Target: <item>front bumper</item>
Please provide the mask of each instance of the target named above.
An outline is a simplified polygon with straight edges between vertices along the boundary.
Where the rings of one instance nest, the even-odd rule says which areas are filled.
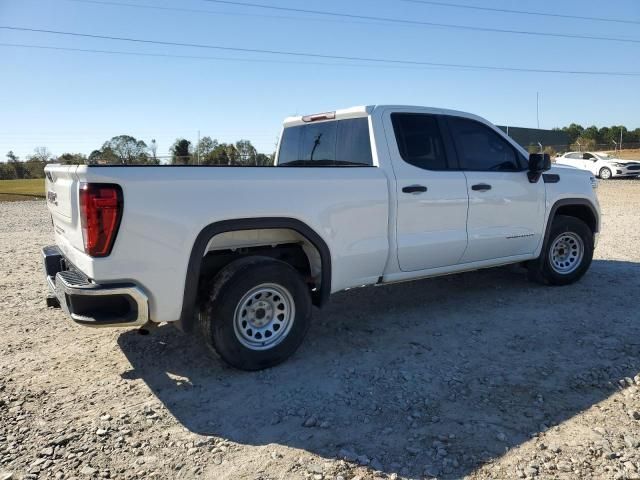
[[[140,326],[146,324],[149,320],[148,298],[138,286],[132,283],[102,284],[97,284],[88,279],[85,275],[69,264],[57,246],[53,245],[42,248],[43,262],[46,279],[50,292],[46,302],[48,306],[60,306],[78,324],[94,327],[119,327]]]
[[[636,168],[631,169],[627,167],[613,167],[613,172],[614,176],[622,176],[626,177],[635,176],[639,176],[640,174],[640,169],[634,169]]]

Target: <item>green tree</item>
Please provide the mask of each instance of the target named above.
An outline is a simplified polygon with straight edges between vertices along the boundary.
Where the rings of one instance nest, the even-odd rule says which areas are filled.
[[[595,126],[592,126],[585,128],[581,135],[583,139],[591,140],[596,144],[602,143],[602,139],[600,137],[599,133],[599,129]]]
[[[195,150],[195,154],[200,156],[201,163],[205,163],[202,161],[207,158],[214,150],[219,144],[217,140],[212,138],[208,136],[203,136],[200,140],[196,146]]]
[[[274,162],[274,154],[268,155],[262,153],[258,153],[256,156],[256,165],[259,166],[272,166]]]
[[[7,170],[8,174],[12,175],[11,178],[20,179],[25,178],[26,172],[25,168],[24,163],[20,162],[19,157],[15,155],[13,151],[9,151],[6,155],[7,159]],[[12,171],[14,173],[8,173]]]
[[[85,155],[78,153],[65,153],[57,157],[56,162],[68,165],[79,164],[83,164],[90,163]],[[92,154],[99,151],[95,150]]]
[[[578,124],[572,123],[567,127],[563,127],[561,130],[567,134],[569,142],[569,144],[575,143],[576,139],[582,135],[584,128]]]
[[[103,158],[110,158],[112,153],[117,160],[117,163],[128,164],[144,164],[149,163],[150,158],[147,152],[148,148],[145,142],[128,135],[119,135],[112,138],[102,145]]]
[[[249,140],[238,140],[235,145],[235,149],[237,153],[238,162],[243,165],[256,165],[256,159],[257,151],[254,147]]]
[[[183,138],[178,138],[174,143],[170,149],[172,156],[172,164],[177,165],[187,165],[191,163],[191,142]]]

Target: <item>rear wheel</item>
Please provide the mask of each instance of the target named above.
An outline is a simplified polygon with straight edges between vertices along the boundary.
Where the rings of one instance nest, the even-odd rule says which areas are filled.
[[[245,370],[259,370],[279,364],[293,354],[301,344],[310,325],[311,313],[310,293],[300,274],[288,264],[268,257],[247,257],[233,262],[222,269],[216,276],[208,290],[209,295],[201,304],[199,315],[200,326],[205,342],[217,352],[224,361],[237,368]]]
[[[538,259],[529,263],[529,275],[531,279],[540,283],[555,285],[565,285],[573,283],[582,277],[589,267],[593,256],[593,234],[588,226],[580,219],[569,216],[558,215],[553,220],[548,239]]]
[[[599,175],[599,177],[604,180],[607,180],[611,178],[612,177],[612,173],[610,169],[606,167],[604,167],[600,170]]]

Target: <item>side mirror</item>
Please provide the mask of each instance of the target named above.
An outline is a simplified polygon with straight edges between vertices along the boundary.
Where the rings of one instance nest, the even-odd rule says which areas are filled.
[[[551,160],[549,154],[545,153],[544,154],[538,153],[532,153],[529,155],[528,170],[528,178],[531,183],[536,183],[539,179],[543,172],[549,170],[551,167]]]

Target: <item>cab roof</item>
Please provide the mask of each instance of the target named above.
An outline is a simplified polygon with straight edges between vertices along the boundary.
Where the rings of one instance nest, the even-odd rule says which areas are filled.
[[[372,114],[376,109],[409,110],[420,111],[426,113],[460,116],[479,120],[487,124],[485,119],[466,112],[446,109],[420,106],[402,105],[367,105],[365,106],[356,106],[348,108],[305,115],[290,116],[284,119],[283,126],[287,127],[319,121],[328,121],[352,118],[366,117]]]

